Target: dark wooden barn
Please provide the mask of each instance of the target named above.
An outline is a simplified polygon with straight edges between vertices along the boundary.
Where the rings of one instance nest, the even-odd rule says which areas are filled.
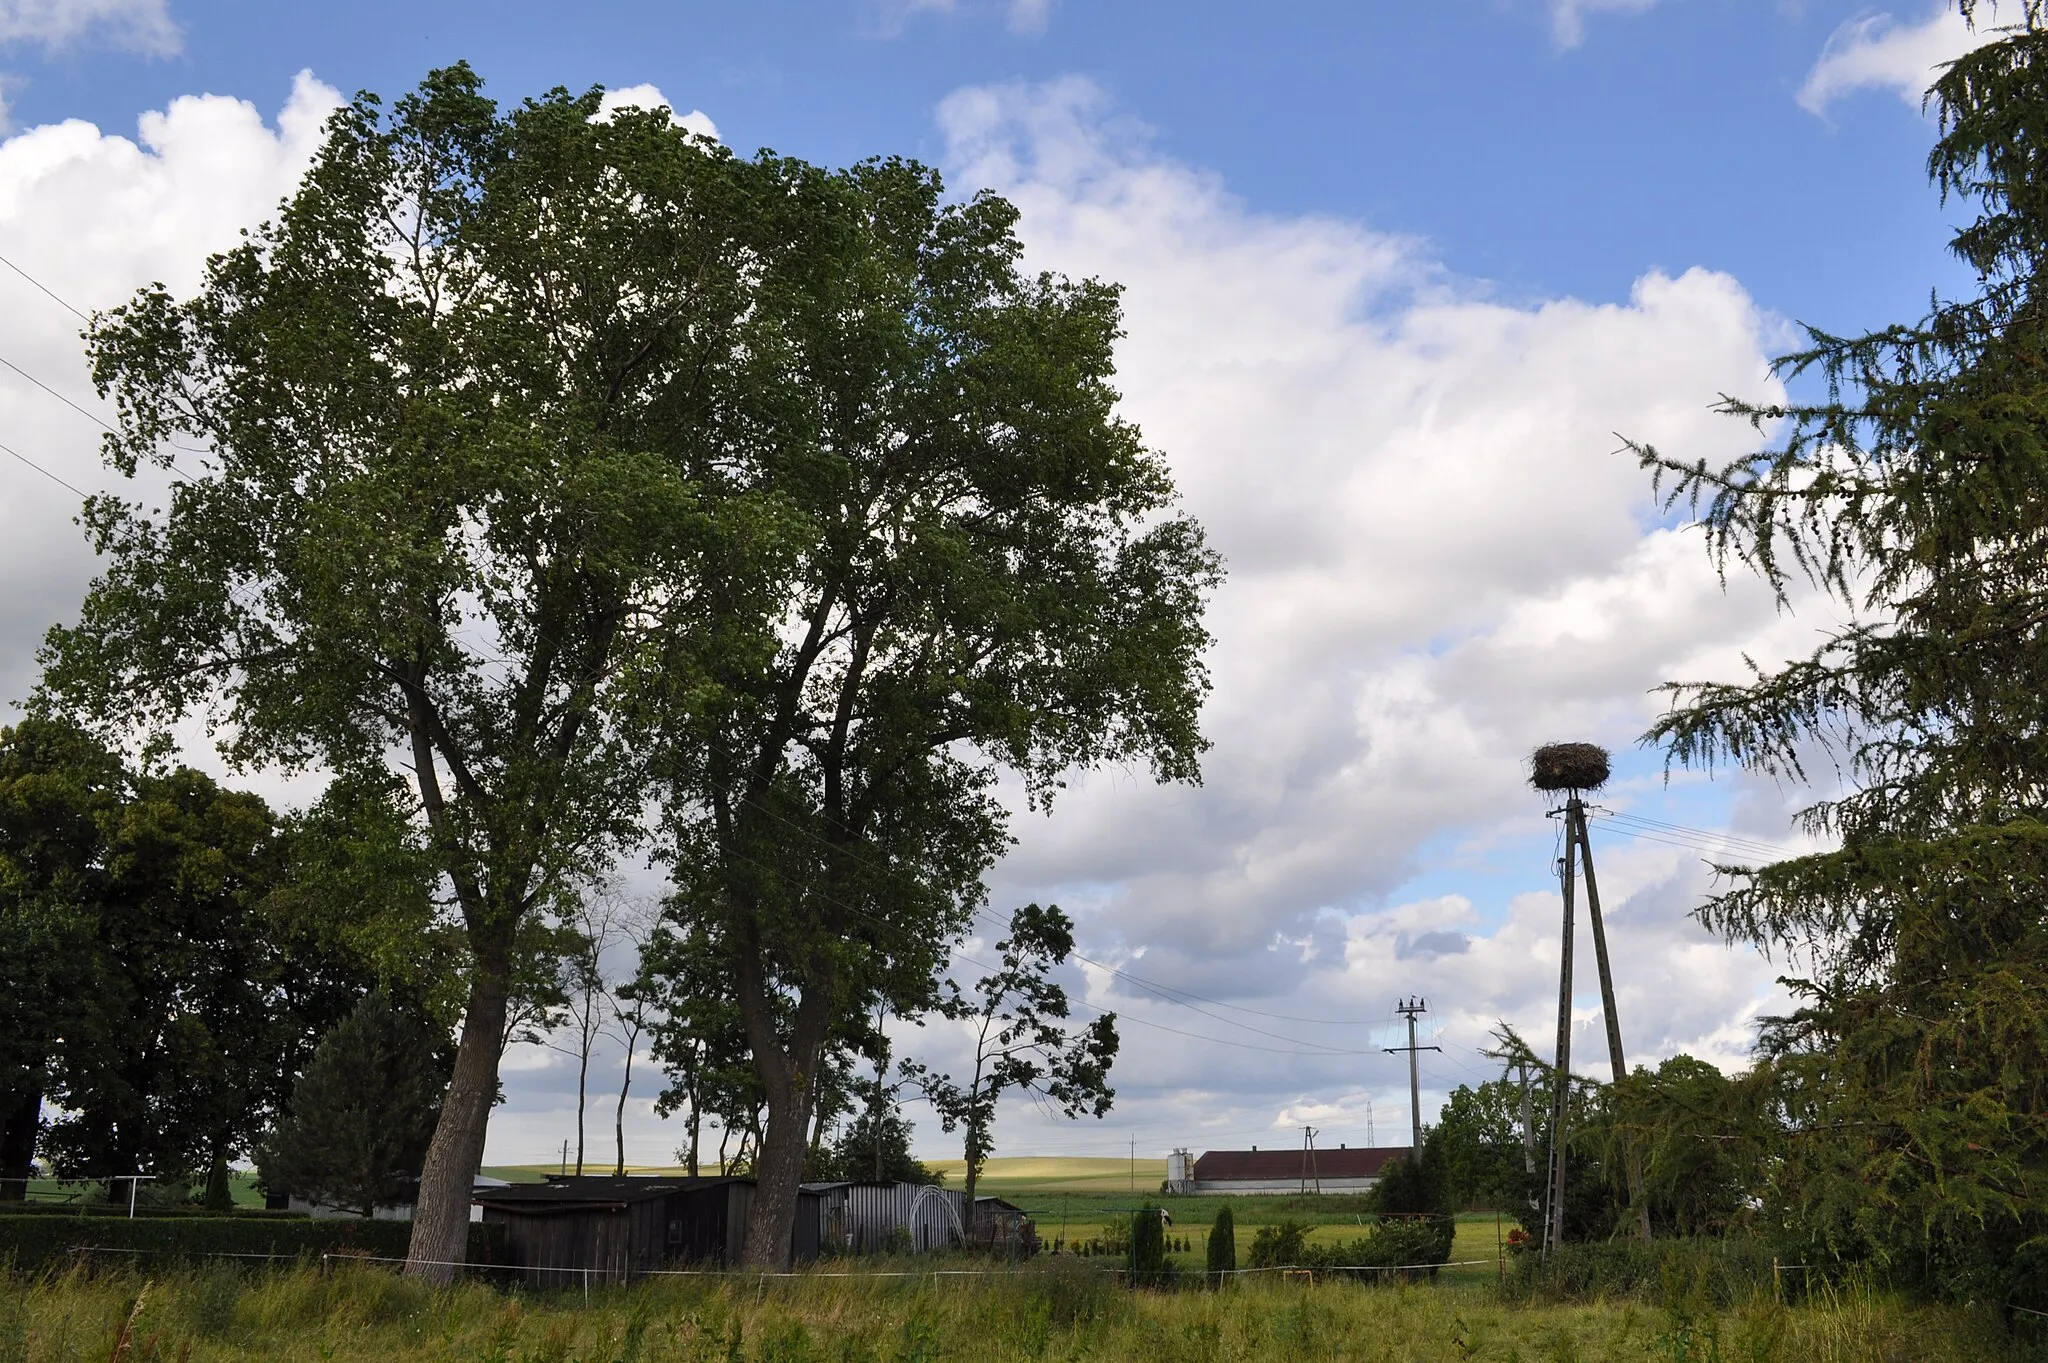
[[[479,1191],[475,1198],[486,1223],[502,1225],[505,1258],[531,1285],[560,1287],[623,1282],[661,1268],[730,1268],[740,1262],[747,1214],[755,1190],[751,1180],[733,1178],[668,1178],[653,1176],[550,1176],[547,1182]],[[799,1196],[792,1246],[794,1262],[811,1263],[818,1254],[819,1206],[815,1193]]]

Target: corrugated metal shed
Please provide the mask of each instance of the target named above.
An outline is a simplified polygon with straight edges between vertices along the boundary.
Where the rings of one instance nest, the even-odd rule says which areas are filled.
[[[959,1245],[967,1236],[965,1193],[932,1185],[840,1182],[804,1185],[820,1196],[820,1243],[842,1253],[869,1254],[882,1252],[889,1246],[892,1232],[906,1232],[910,1252],[922,1253]]]

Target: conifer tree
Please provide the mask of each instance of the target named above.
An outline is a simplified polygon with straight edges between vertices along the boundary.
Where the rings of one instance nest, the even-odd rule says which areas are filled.
[[[1673,684],[1673,709],[1650,733],[1674,762],[1802,780],[1817,761],[1835,766],[1848,792],[1805,809],[1804,825],[1839,848],[1755,868],[1731,868],[1733,883],[1699,910],[1705,924],[1811,966],[1793,985],[1803,1006],[1766,1029],[1763,1049],[1792,1129],[1768,1212],[1804,1254],[1870,1262],[1930,1290],[2048,1308],[2048,592],[2048,36],[2032,2],[2015,27],[1945,68],[1928,96],[1939,126],[1928,172],[1941,195],[1973,212],[1951,245],[1979,281],[1973,298],[1934,301],[1923,319],[1848,338],[1819,331],[1778,366],[1796,400],[1777,404],[1724,401],[1771,443],[1720,469],[1635,447],[1672,497],[1698,510],[1714,555],[1757,572],[1785,598],[1805,581],[1853,616],[1808,657],[1753,671],[1747,681]]]
[[[407,1200],[423,1165],[448,1079],[448,1059],[430,1027],[381,992],[370,994],[323,1038],[294,1089],[289,1111],[257,1151],[260,1181],[269,1191],[289,1193],[370,1216],[376,1207]]]
[[[1206,1266],[1213,1285],[1220,1285],[1224,1275],[1235,1270],[1236,1262],[1234,1231],[1234,1217],[1228,1205],[1219,1208],[1207,1240],[1206,1251]]]

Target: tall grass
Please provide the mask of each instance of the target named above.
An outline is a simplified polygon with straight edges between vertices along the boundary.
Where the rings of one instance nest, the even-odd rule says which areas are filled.
[[[1556,1360],[1669,1359],[1739,1363],[1956,1363],[2036,1357],[1988,1311],[1913,1305],[1866,1289],[1822,1289],[1811,1302],[1790,1307],[1762,1295],[1725,1307],[1681,1294],[1665,1302],[1593,1300],[1536,1306],[1489,1287],[1378,1287],[1243,1280],[1219,1292],[1131,1293],[1081,1264],[1041,1263],[1012,1275],[983,1278],[673,1278],[592,1293],[509,1294],[476,1284],[430,1289],[370,1266],[249,1272],[228,1268],[0,1275],[0,1363],[85,1359],[143,1363],[248,1358],[365,1363],[474,1360],[496,1363],[1003,1363],[1013,1360],[1173,1360],[1177,1363],[1341,1359],[1412,1363],[1480,1359],[1540,1363]]]

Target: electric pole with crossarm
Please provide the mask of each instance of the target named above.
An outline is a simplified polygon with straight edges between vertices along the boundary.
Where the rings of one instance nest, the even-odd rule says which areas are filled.
[[[1422,1140],[1420,1114],[1418,1052],[1422,1050],[1441,1051],[1439,1045],[1418,1046],[1416,1042],[1416,1017],[1427,1010],[1427,1000],[1412,997],[1404,1003],[1397,1004],[1395,1011],[1406,1016],[1409,1043],[1404,1047],[1382,1048],[1388,1053],[1406,1052],[1409,1059],[1411,1098],[1411,1139],[1413,1168],[1420,1169]]]

